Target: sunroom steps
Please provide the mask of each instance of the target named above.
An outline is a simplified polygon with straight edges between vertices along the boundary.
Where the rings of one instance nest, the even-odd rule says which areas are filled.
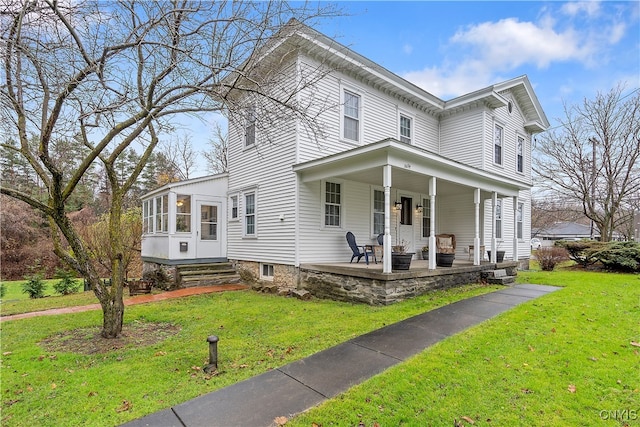
[[[182,265],[177,267],[178,281],[178,287],[183,288],[202,286],[209,286],[241,283],[242,281],[232,264],[228,262],[219,262],[221,263],[195,264]]]

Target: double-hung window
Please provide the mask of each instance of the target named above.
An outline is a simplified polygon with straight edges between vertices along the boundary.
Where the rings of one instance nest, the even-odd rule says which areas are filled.
[[[422,203],[423,208],[422,209],[422,238],[426,238],[430,237],[431,231],[431,208],[430,199],[426,198],[423,198]]]
[[[384,191],[380,190],[373,190],[373,234],[377,236],[378,235],[384,232],[385,210],[385,202]]]
[[[324,225],[331,227],[341,227],[341,184],[327,181],[325,184],[325,195],[324,218]]]
[[[411,144],[412,140],[412,119],[405,115],[401,114],[399,123],[400,127],[400,141],[404,143]]]
[[[256,139],[256,122],[257,118],[255,106],[252,106],[247,109],[245,120],[245,147],[249,147],[255,145]]]
[[[233,220],[237,220],[238,218],[238,197],[239,196],[235,195],[230,197],[231,205],[231,219]]]
[[[244,211],[244,236],[254,237],[256,234],[256,193],[251,191],[250,193],[246,193],[244,198],[245,202]]]
[[[516,169],[517,167],[517,172],[522,173],[523,173],[524,169],[524,143],[525,141],[523,137],[519,136],[517,138],[517,162]]]
[[[344,89],[343,121],[343,138],[355,141],[360,141],[360,111],[361,97],[353,92]]]
[[[516,215],[517,215],[516,219],[517,225],[517,231],[516,229],[517,235],[515,236],[519,239],[523,239],[523,217],[524,205],[523,203],[519,203],[518,202]]]
[[[495,209],[495,237],[498,239],[502,239],[502,232],[503,214],[503,210],[502,199],[497,199]]]
[[[494,163],[498,165],[503,165],[503,149],[504,131],[503,127],[496,124],[494,131]]]

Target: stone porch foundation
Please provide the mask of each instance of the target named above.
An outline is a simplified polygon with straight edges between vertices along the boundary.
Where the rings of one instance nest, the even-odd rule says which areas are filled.
[[[505,269],[508,275],[516,276],[519,262],[507,261],[499,264],[487,263],[477,266],[455,266],[448,268],[439,268],[432,270],[418,268],[403,272],[384,273],[374,270],[351,268],[347,266],[315,264],[301,265],[299,271],[299,283],[298,288],[309,291],[314,297],[350,302],[366,303],[372,305],[387,305],[420,295],[436,289],[446,289],[470,283],[478,283],[483,281],[483,272],[498,269]]]

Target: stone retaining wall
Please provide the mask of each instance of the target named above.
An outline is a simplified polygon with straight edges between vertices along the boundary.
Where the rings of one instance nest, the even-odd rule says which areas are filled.
[[[451,268],[432,271],[421,271],[393,274],[380,274],[363,273],[361,277],[343,274],[338,271],[330,271],[326,269],[301,268],[299,288],[307,290],[315,297],[351,302],[358,302],[373,305],[387,305],[438,289],[446,289],[470,283],[479,283],[482,279],[481,275],[483,271],[496,269],[495,263],[481,266]],[[499,268],[505,268],[509,274],[517,274],[517,263],[504,263]]]

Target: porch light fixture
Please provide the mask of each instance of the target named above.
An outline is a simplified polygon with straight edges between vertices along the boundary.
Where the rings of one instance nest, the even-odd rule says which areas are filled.
[[[394,208],[397,210],[401,210],[402,208],[402,203],[398,201],[397,200],[394,204]]]
[[[417,204],[416,206],[416,210],[418,213],[422,213],[423,209],[423,206],[421,204]]]

